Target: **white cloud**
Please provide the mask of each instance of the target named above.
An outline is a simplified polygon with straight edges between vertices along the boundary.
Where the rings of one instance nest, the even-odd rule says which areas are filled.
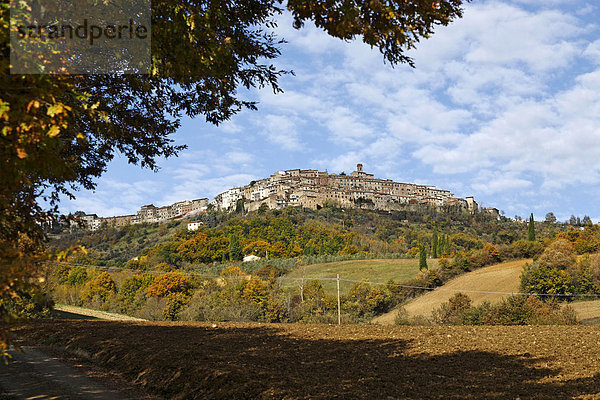
[[[241,185],[286,166],[308,168],[315,166],[335,172],[353,170],[359,161],[377,175],[406,181],[419,180],[468,195],[484,196],[511,204],[502,208],[518,214],[527,204],[548,207],[560,193],[569,198],[581,195],[580,187],[600,184],[600,42],[597,38],[597,21],[581,11],[586,7],[595,12],[597,7],[573,0],[484,0],[465,4],[464,18],[437,30],[433,37],[420,43],[417,50],[408,52],[416,61],[416,70],[402,65],[393,68],[383,64],[381,54],[358,41],[347,43],[329,37],[310,24],[300,30],[292,29],[289,13],[279,19],[279,33],[290,42],[282,47],[285,56],[280,63],[296,71],[296,77],[285,77],[281,82],[286,93],[275,95],[268,90],[253,92],[259,102],[259,112],[241,115],[202,143],[202,150],[188,151],[163,170],[171,180],[151,190],[168,192],[156,198],[171,199],[213,195],[231,186]],[[125,187],[131,202],[136,201],[135,190]]]
[[[260,119],[259,123],[262,128],[262,132],[271,142],[276,144],[283,149],[292,151],[301,149],[302,147],[299,135],[296,127],[296,123],[293,118],[283,115],[276,115],[270,114]]]

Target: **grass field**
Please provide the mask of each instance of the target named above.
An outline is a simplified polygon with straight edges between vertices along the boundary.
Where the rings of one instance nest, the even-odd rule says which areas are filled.
[[[386,283],[389,279],[393,279],[397,282],[405,282],[411,279],[419,272],[418,263],[418,259],[376,259],[374,260],[356,260],[317,264],[301,267],[286,275],[286,278],[292,278],[299,279],[303,277],[307,280],[321,280],[326,291],[331,294],[335,294],[336,290],[336,282],[332,280],[322,280],[325,278],[335,278],[338,273],[341,280],[345,279],[359,281],[365,278],[371,282]],[[345,295],[354,283],[341,281],[341,292]],[[438,264],[436,259],[429,259],[428,264],[429,268],[437,268]],[[298,281],[284,281],[284,286],[291,287],[299,285]]]
[[[507,294],[495,293],[481,293],[485,292],[494,292],[511,293],[519,291],[521,271],[524,265],[532,260],[519,260],[490,266],[473,271],[457,277],[451,280],[443,286],[415,299],[403,306],[410,316],[422,315],[430,316],[431,312],[459,291],[468,295],[471,299],[474,306],[486,301],[497,302],[508,296]],[[393,324],[397,314],[397,309],[376,318],[372,322],[383,324]]]
[[[176,399],[490,399],[600,399],[600,326],[451,326],[409,327],[400,326],[209,323],[173,323],[71,320],[67,321],[35,321],[15,330],[14,334],[32,343],[50,343],[88,356],[88,360],[163,398]]]

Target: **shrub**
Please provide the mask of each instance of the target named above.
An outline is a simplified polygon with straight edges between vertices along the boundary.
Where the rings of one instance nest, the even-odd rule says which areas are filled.
[[[59,284],[63,284],[67,283],[68,278],[71,272],[72,268],[70,265],[66,264],[60,264],[55,270],[54,274]]]
[[[452,324],[471,325],[546,325],[554,324],[567,325],[577,324],[577,319],[573,308],[569,306],[563,307],[556,299],[544,302],[535,296],[511,296],[496,305],[485,302],[475,307],[470,307],[470,299],[465,295],[457,294],[448,302],[441,305],[433,314],[434,321],[439,324],[446,325]]]
[[[525,265],[521,278],[521,290],[526,293],[563,295],[561,299],[570,299],[569,295],[575,294],[575,280],[567,271],[560,269],[542,265],[535,263]]]
[[[369,318],[375,315],[387,312],[392,304],[392,293],[388,288],[379,286],[375,287],[366,281],[362,281],[353,285],[344,301],[343,307],[345,312],[350,314],[355,317],[359,318]]]
[[[66,280],[66,283],[71,286],[80,285],[85,283],[88,277],[88,275],[87,271],[85,267],[75,267],[70,270],[70,271]]]
[[[86,301],[92,303],[93,306],[101,306],[111,296],[115,295],[117,292],[117,288],[115,283],[111,276],[108,272],[102,272],[92,280],[86,283],[85,287],[82,291],[82,298]]]
[[[189,282],[187,277],[182,274],[170,272],[157,276],[148,288],[148,296],[165,297],[177,293],[183,293],[187,294],[191,288],[190,282]]]
[[[148,287],[153,283],[154,279],[152,275],[147,274],[139,276],[135,275],[130,278],[125,280],[121,286],[119,292],[119,298],[123,305],[125,310],[129,309],[135,302],[137,307],[141,306],[141,302],[145,299]]]
[[[286,271],[281,268],[278,267],[271,264],[268,264],[256,271],[256,275],[260,277],[279,277],[285,275]]]
[[[461,314],[465,311],[471,308],[471,299],[466,295],[462,293],[457,293],[449,299],[448,302],[443,303],[439,308],[434,310],[432,314],[433,322],[444,325],[453,324],[458,324],[462,323]]]
[[[165,320],[175,321],[179,320],[179,316],[184,307],[189,303],[190,297],[185,293],[180,292],[176,293],[173,293],[168,296],[166,305],[163,310],[163,316]]]

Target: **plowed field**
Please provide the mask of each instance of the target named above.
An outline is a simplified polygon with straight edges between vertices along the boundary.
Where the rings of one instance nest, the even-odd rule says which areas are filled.
[[[80,354],[89,354],[91,360],[110,370],[120,371],[126,379],[154,393],[168,398],[229,399],[243,398],[292,399],[356,399],[539,399],[600,398],[600,328],[591,326],[549,327],[414,327],[365,325],[357,326],[244,324],[224,323],[167,323],[71,320],[42,322],[16,329],[15,333],[28,341],[66,347]]]

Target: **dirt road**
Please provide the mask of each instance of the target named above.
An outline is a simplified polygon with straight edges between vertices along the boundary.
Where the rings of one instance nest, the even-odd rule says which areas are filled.
[[[30,346],[26,346],[19,351],[10,351],[12,358],[8,364],[0,366],[0,399],[42,399],[97,400],[148,399],[149,397],[108,387],[102,382],[91,378],[80,368],[70,365],[64,361]]]

